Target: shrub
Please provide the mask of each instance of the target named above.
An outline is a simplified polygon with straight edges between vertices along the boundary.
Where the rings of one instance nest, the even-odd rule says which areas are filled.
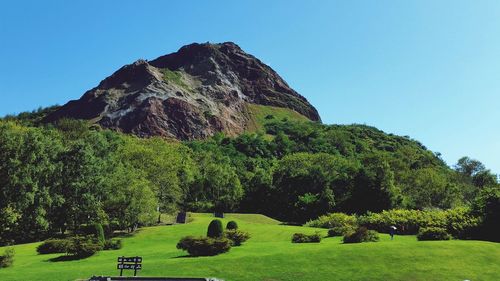
[[[429,227],[438,227],[446,229],[455,237],[466,238],[471,236],[470,233],[476,228],[479,223],[479,219],[471,214],[469,210],[465,208],[457,208],[446,210],[387,210],[380,213],[369,213],[357,219],[360,225],[382,232],[387,232],[391,225],[397,226],[399,234],[417,234],[419,229]]]
[[[373,230],[369,230],[365,227],[359,227],[353,232],[344,235],[343,240],[344,243],[352,243],[371,242],[375,242],[379,241],[379,237],[378,232],[377,232]]]
[[[239,246],[250,238],[250,234],[247,232],[242,231],[235,229],[229,229],[224,232],[224,236],[232,242],[232,246]]]
[[[71,238],[71,242],[67,250],[67,253],[74,256],[81,257],[88,257],[103,249],[103,245],[101,245],[97,239],[93,239],[89,237],[76,236],[76,237]]]
[[[349,228],[357,228],[357,219],[355,216],[342,213],[334,213],[321,216],[315,220],[310,221],[305,225],[311,227],[330,228],[340,227]]]
[[[451,236],[447,233],[446,229],[437,227],[427,227],[429,228],[424,228],[420,229],[419,234],[418,232],[417,239],[420,241],[441,240],[449,240]]]
[[[96,224],[84,225],[82,226],[77,230],[76,234],[82,236],[92,236],[96,238],[100,243],[104,244],[105,240],[104,229],[102,225],[98,223],[94,223]]]
[[[207,234],[208,237],[213,238],[221,238],[223,235],[223,228],[221,220],[215,219],[213,220],[212,220],[208,227]]]
[[[120,239],[112,240],[114,239],[109,239],[105,241],[104,246],[104,250],[117,250],[122,248],[122,241]]]
[[[229,221],[226,226],[226,230],[237,230],[238,228],[238,226],[236,222],[234,221]]]
[[[328,235],[329,237],[342,236],[346,235],[346,234],[354,232],[355,229],[353,227],[347,226],[345,227],[334,227],[328,230]]]
[[[50,239],[45,241],[37,247],[37,252],[40,254],[64,253],[66,253],[67,250],[69,245],[70,245],[70,241],[67,239]]]
[[[13,263],[15,251],[13,248],[7,248],[2,256],[0,256],[0,267],[3,268],[10,267]]]
[[[309,235],[301,233],[294,233],[292,237],[292,243],[319,243],[321,240],[321,235],[318,233],[313,234]]]
[[[95,236],[98,242],[99,243],[104,246],[106,240],[105,238],[103,226],[100,224],[97,223],[93,225]]]
[[[178,250],[179,249],[187,251],[191,256],[212,256],[220,254],[229,251],[231,247],[231,241],[225,238],[220,238],[216,239],[208,237],[196,237],[188,236],[181,239],[176,246]]]

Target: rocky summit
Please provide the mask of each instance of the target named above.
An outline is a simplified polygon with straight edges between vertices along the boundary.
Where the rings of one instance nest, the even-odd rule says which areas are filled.
[[[124,66],[101,82],[98,86],[86,92],[80,99],[69,102],[48,116],[45,121],[52,122],[62,118],[86,119],[103,127],[127,133],[132,133],[141,137],[158,136],[169,137],[184,140],[207,138],[217,132],[223,132],[227,135],[234,136],[247,130],[252,122],[251,104],[276,107],[294,111],[314,121],[321,121],[317,111],[305,98],[289,87],[287,83],[272,69],[253,56],[245,52],[237,45],[231,42],[216,44],[207,43],[201,44],[195,43],[180,48],[177,52],[160,57],[151,61],[139,60],[129,65]]]

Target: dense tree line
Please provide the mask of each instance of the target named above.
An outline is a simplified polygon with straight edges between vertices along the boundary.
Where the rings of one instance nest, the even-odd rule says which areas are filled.
[[[478,161],[463,157],[452,170],[439,158],[439,154],[427,150],[422,144],[407,137],[394,136],[364,125],[345,126],[277,120],[266,125],[266,133],[246,134],[232,139],[219,134],[208,140],[181,142],[158,138],[142,139],[98,128],[77,120],[61,120],[55,124],[40,124],[44,110],[40,110],[17,119],[11,116],[0,123],[0,240],[3,244],[36,240],[56,234],[77,231],[80,227],[95,223],[107,224],[116,229],[134,230],[137,226],[155,223],[159,214],[178,210],[259,212],[290,222],[302,223],[329,212],[341,212],[362,214],[396,208],[417,209],[471,206],[489,222],[498,221],[498,179]]]

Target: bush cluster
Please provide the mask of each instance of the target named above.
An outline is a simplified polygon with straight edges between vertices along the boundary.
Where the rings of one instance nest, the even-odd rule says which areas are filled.
[[[103,250],[103,245],[96,239],[92,237],[86,236],[77,236],[71,238],[71,242],[68,247],[66,252],[71,255],[78,257],[87,257],[91,256],[101,250]]]
[[[294,233],[292,237],[292,243],[319,243],[321,240],[321,235],[318,233],[307,235],[308,234],[298,233]]]
[[[123,245],[122,246],[122,241],[119,239],[109,239],[105,241],[104,246],[104,250],[116,250],[121,249]]]
[[[40,244],[37,248],[37,252],[40,254],[65,253],[66,253],[67,250],[70,243],[70,240],[66,239],[49,239]]]
[[[442,240],[450,240],[451,236],[447,233],[446,229],[438,227],[429,227],[425,228],[421,228],[418,233],[416,238],[420,241]]]
[[[16,251],[12,248],[7,248],[2,256],[0,256],[0,267],[3,268],[9,267],[13,264],[15,252]]]
[[[213,256],[219,254],[224,253],[229,251],[231,247],[231,240],[224,238],[219,238],[215,239],[210,237],[198,237],[188,236],[183,238],[179,241],[177,245],[177,249],[185,250],[192,256]]]
[[[377,231],[367,229],[366,227],[359,227],[353,232],[344,235],[343,240],[344,243],[352,243],[371,242],[375,242],[379,241],[379,236]]]
[[[232,246],[239,246],[250,238],[250,233],[239,230],[236,221],[229,221],[226,226],[226,231],[223,231],[222,222],[216,218],[210,222],[207,231],[207,237],[199,237],[187,236],[182,238],[177,244],[177,248],[188,252],[192,256],[211,256],[223,253],[229,251]]]
[[[231,241],[231,245],[234,246],[239,246],[250,238],[250,234],[247,232],[242,231],[235,229],[229,229],[224,232],[224,234],[225,238],[229,239]]]
[[[343,213],[332,213],[330,214],[324,215],[314,220],[307,222],[305,226],[311,227],[328,228],[356,228],[358,223],[356,216],[352,215],[348,215]]]
[[[343,236],[350,233],[354,232],[356,228],[350,226],[346,226],[344,227],[334,227],[328,230],[328,236],[331,237],[339,236]]]
[[[121,240],[104,240],[103,244],[99,239],[92,236],[86,235],[88,236],[77,236],[66,239],[51,239],[47,240],[40,244],[37,248],[37,252],[40,254],[67,253],[67,254],[79,257],[87,257],[92,255],[101,250],[111,250],[120,249],[122,246]]]
[[[390,226],[394,225],[398,227],[398,233],[403,234],[417,234],[420,228],[433,227],[438,227],[446,229],[448,233],[458,238],[470,238],[472,232],[479,224],[480,220],[471,214],[468,209],[464,208],[454,208],[456,209],[442,210],[389,210],[378,213],[369,213],[358,218],[359,224],[370,229],[374,229],[381,232],[387,232]]]

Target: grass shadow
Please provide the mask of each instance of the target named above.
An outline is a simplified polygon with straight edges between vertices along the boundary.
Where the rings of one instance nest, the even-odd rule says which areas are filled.
[[[89,257],[87,256],[81,256],[67,255],[64,255],[60,256],[46,260],[48,262],[58,262],[71,261],[84,259]]]
[[[187,258],[195,258],[198,256],[192,256],[188,254],[184,255],[183,255],[172,257],[170,258],[172,259]]]

